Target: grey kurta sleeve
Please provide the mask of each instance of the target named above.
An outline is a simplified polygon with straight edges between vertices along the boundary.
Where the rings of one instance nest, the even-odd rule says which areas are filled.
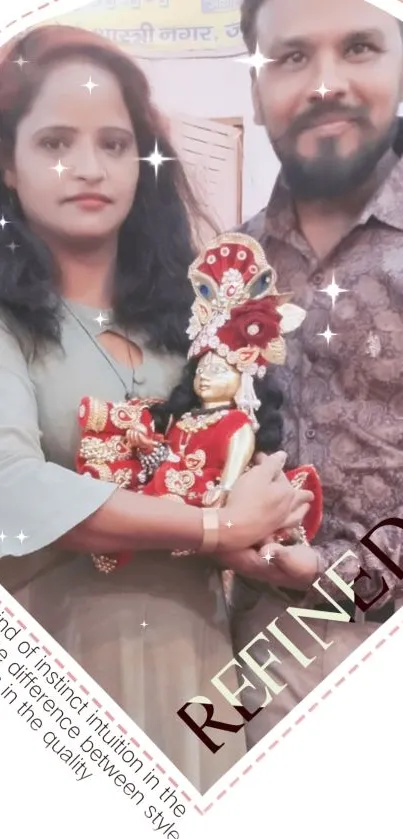
[[[46,547],[86,519],[104,504],[116,489],[116,485],[77,474],[73,471],[46,460],[41,447],[41,434],[38,422],[38,413],[34,387],[30,379],[26,361],[17,341],[0,322],[0,532],[6,536],[0,543],[0,555],[23,556]],[[27,538],[23,541],[15,537],[22,532]]]

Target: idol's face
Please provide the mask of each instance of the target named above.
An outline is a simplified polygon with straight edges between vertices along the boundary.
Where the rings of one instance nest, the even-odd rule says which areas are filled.
[[[138,151],[132,123],[117,80],[110,72],[86,60],[75,59],[60,63],[49,71],[31,107],[18,124],[13,159],[8,163],[4,176],[7,186],[15,190],[29,226],[50,244],[56,240],[78,243],[103,241],[116,234],[128,214],[135,196],[139,173]],[[91,91],[85,86],[90,78],[94,86]]]
[[[194,382],[194,390],[204,406],[223,403],[233,402],[236,394],[239,389],[241,381],[240,373],[233,367],[213,352],[208,352],[199,362],[196,371]]]
[[[397,124],[396,116],[402,89],[403,44],[397,19],[363,0],[265,0],[257,15],[256,28],[259,49],[265,57],[272,59],[254,78],[252,89],[256,123],[264,125],[295,196],[307,199],[339,197],[364,183],[395,139]]]

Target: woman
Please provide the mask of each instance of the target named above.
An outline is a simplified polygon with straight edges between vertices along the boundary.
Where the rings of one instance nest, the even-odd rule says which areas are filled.
[[[1,206],[2,241],[0,264],[0,526],[5,534],[0,581],[146,732],[202,793],[243,754],[242,732],[213,757],[175,714],[188,698],[211,691],[210,680],[232,657],[218,566],[245,567],[243,552],[280,528],[294,525],[304,514],[312,495],[294,491],[280,474],[284,458],[266,459],[238,482],[225,509],[208,523],[202,511],[166,500],[141,497],[108,483],[79,476],[73,471],[78,439],[77,407],[86,392],[115,402],[131,395],[165,397],[180,378],[187,348],[185,334],[191,300],[187,269],[194,255],[187,209],[197,210],[180,164],[176,160],[163,165],[157,176],[148,162],[140,162],[157,146],[165,157],[175,157],[154,106],[144,76],[131,60],[103,39],[75,28],[47,26],[31,31],[9,47],[0,66]],[[109,579],[95,572],[89,554],[133,550],[133,562]],[[172,550],[201,550],[204,556],[173,559]],[[265,577],[265,564],[252,550],[254,567],[250,572]],[[231,716],[227,705],[221,710],[227,720]]]

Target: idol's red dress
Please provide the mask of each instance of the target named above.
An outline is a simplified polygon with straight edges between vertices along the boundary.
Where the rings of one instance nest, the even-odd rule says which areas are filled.
[[[177,460],[169,460],[159,466],[154,476],[142,491],[146,495],[167,496],[194,506],[206,506],[205,494],[208,490],[218,485],[227,460],[230,441],[235,433],[250,422],[245,413],[236,409],[225,409],[201,416],[186,416],[174,424],[165,437],[172,453]],[[188,430],[193,424],[195,431]],[[208,426],[203,428],[203,422]]]
[[[143,470],[139,459],[135,457],[132,447],[126,441],[126,432],[135,425],[143,424],[151,438],[155,436],[154,422],[148,406],[159,400],[144,400],[134,399],[124,403],[114,403],[85,396],[81,401],[79,411],[79,424],[82,430],[82,434],[79,451],[76,460],[76,469],[81,474],[89,474],[93,477],[117,483],[123,488],[136,491],[140,485],[139,476]]]
[[[246,414],[239,409],[223,409],[203,414],[187,414],[171,425],[164,439],[167,449],[167,457],[156,469],[152,478],[144,483],[144,467],[125,438],[127,431],[140,423],[146,428],[149,436],[156,439],[154,421],[148,407],[157,400],[132,400],[124,404],[116,404],[85,397],[80,404],[79,422],[83,430],[80,448],[76,461],[77,471],[82,474],[88,473],[103,480],[115,482],[123,488],[152,496],[164,496],[180,502],[200,507],[209,505],[205,494],[219,484],[228,457],[229,445],[234,434],[250,422]],[[302,524],[308,541],[312,540],[320,526],[322,515],[322,494],[320,480],[313,465],[299,467],[286,474],[292,485],[313,491],[314,499]],[[129,560],[132,554],[120,554],[116,557],[119,565]]]

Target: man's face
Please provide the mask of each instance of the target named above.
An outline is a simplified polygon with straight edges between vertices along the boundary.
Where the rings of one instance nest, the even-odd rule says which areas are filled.
[[[397,127],[396,115],[401,96],[403,57],[403,44],[397,20],[364,0],[266,0],[257,15],[256,26],[259,48],[265,57],[276,60],[265,65],[253,82],[253,96],[256,122],[264,125],[295,196],[306,200],[318,198],[336,198],[364,183],[394,141]],[[330,91],[323,96],[316,92],[323,84]]]

